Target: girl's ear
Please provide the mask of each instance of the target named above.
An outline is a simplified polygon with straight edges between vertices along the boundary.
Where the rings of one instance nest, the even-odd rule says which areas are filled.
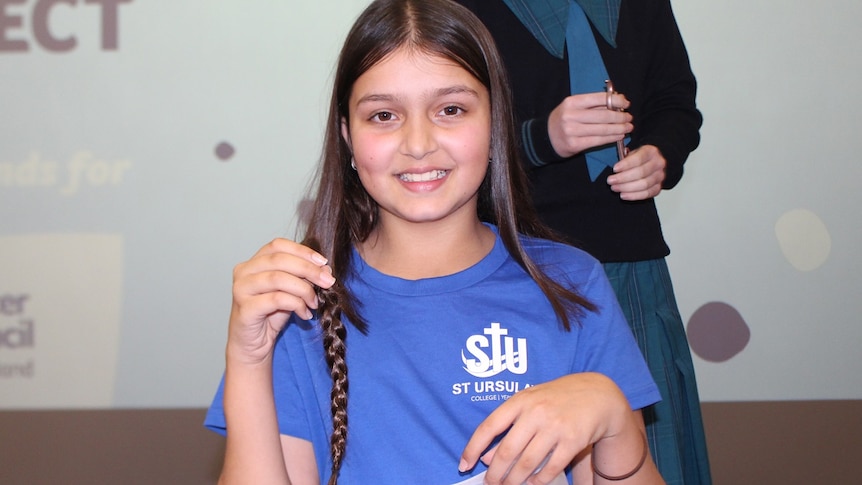
[[[341,133],[344,140],[351,152],[352,152],[352,145],[349,133],[349,129],[347,120],[344,116],[341,119]]]

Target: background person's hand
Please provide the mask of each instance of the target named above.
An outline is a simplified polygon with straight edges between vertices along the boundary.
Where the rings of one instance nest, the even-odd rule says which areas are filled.
[[[569,157],[591,148],[612,143],[621,140],[633,130],[632,115],[626,112],[608,109],[608,95],[604,92],[592,93],[568,96],[550,113],[548,120],[548,131],[551,143],[557,154],[563,157]],[[614,107],[620,109],[627,109],[631,103],[621,94],[617,93],[610,96]]]
[[[657,147],[650,145],[644,145],[628,153],[625,158],[616,163],[613,168],[614,174],[608,177],[607,182],[613,191],[619,193],[621,199],[631,201],[642,200],[655,197],[661,192],[663,182],[666,176],[666,160]]]

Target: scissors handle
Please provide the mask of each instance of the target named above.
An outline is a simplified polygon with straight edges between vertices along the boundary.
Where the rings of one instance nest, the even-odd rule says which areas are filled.
[[[612,95],[617,91],[614,90],[613,83],[609,80],[605,80],[606,94],[606,105],[608,110],[623,112],[623,108],[618,108],[613,105],[613,99]],[[620,161],[628,154],[628,150],[623,139],[616,142],[618,157]]]

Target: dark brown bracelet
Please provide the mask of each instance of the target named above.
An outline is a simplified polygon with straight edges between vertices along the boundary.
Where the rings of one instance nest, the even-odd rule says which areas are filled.
[[[642,431],[643,445],[643,452],[639,462],[633,470],[623,475],[617,476],[610,476],[599,471],[595,464],[595,459],[591,459],[592,468],[593,472],[600,477],[606,480],[613,481],[619,481],[627,479],[636,474],[642,467],[646,460],[648,447],[646,436]]]

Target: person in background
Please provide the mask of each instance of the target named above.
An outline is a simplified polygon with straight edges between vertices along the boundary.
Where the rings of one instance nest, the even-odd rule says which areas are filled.
[[[596,483],[663,484],[650,456],[640,409],[659,400],[658,391],[599,262],[582,250],[544,238],[549,232],[536,220],[526,193],[523,169],[517,160],[510,93],[492,37],[473,14],[449,0],[376,0],[361,14],[348,35],[337,66],[314,205],[302,242],[275,239],[235,268],[224,377],[204,424],[228,436],[221,483],[336,484],[474,483],[499,484]]]
[[[569,242],[588,251],[602,262],[663,397],[661,402],[644,410],[651,451],[665,480],[670,484],[711,484],[699,399],[691,354],[665,260],[669,253],[654,200],[661,191],[673,188],[680,180],[687,157],[698,145],[702,117],[695,104],[696,82],[669,0],[456,0],[474,12],[490,30],[503,57],[512,84],[522,155],[529,173],[533,201],[541,219]],[[620,141],[627,146],[620,151],[614,145]]]

